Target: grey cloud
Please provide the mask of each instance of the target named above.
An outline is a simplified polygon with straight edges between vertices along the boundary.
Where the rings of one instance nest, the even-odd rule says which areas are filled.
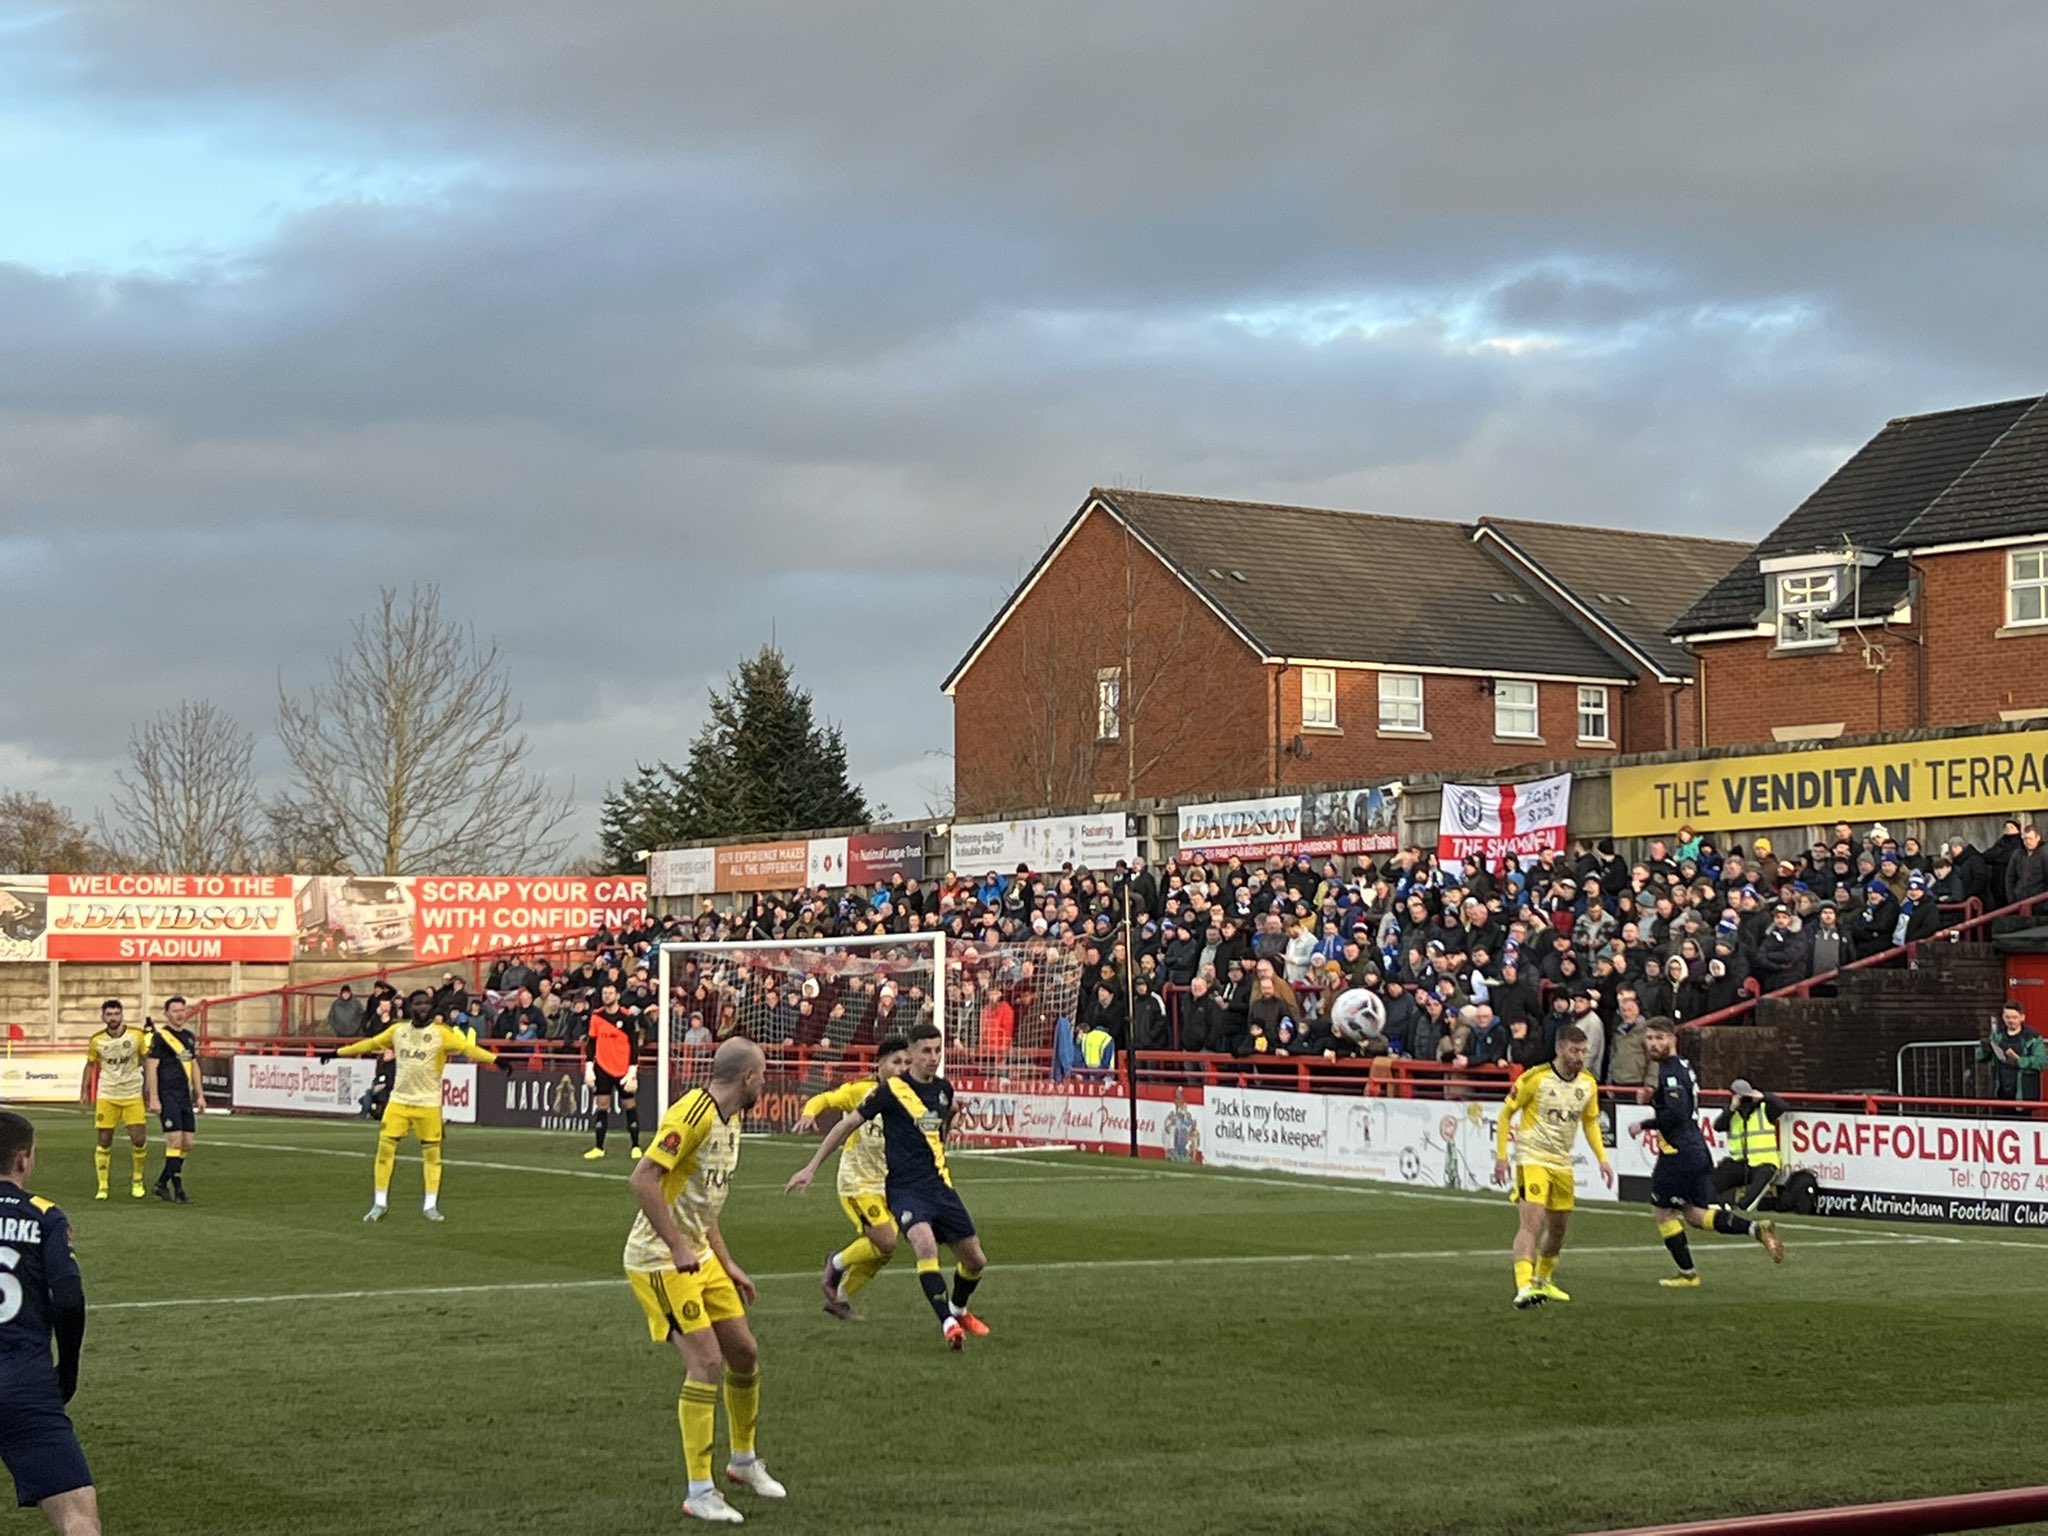
[[[307,679],[381,582],[432,579],[507,650],[543,763],[589,799],[640,758],[683,753],[708,687],[773,631],[853,746],[856,769],[896,811],[916,810],[950,737],[937,683],[1090,484],[1112,482],[1443,516],[1512,515],[1758,533],[1891,413],[2040,388],[2048,321],[2023,301],[2039,256],[2047,134],[2032,107],[2048,21],[2036,8],[1499,6],[709,8],[605,2],[537,10],[380,0],[323,8],[158,0],[73,6],[27,35],[109,116],[333,146],[336,156],[458,166],[427,200],[337,203],[288,220],[272,243],[167,277],[0,272],[0,577],[17,640],[2,764],[26,755],[90,785],[136,720],[175,696],[213,696],[262,728],[278,678]],[[1500,350],[1525,331],[1551,350]]]

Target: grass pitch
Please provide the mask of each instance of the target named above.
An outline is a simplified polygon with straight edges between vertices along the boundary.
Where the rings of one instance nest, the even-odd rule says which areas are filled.
[[[957,1175],[992,1259],[977,1307],[996,1332],[948,1354],[903,1258],[861,1296],[862,1326],[824,1317],[815,1278],[824,1254],[851,1234],[826,1184],[803,1198],[778,1193],[806,1144],[749,1139],[724,1222],[731,1248],[760,1284],[764,1456],[792,1493],[778,1506],[733,1495],[761,1532],[1555,1532],[2030,1483],[2048,1352],[2041,1324],[2048,1244],[2023,1234],[1801,1220],[1777,1270],[1752,1243],[1696,1237],[1703,1289],[1669,1294],[1654,1283],[1670,1267],[1642,1208],[1583,1210],[1558,1278],[1576,1300],[1525,1314],[1511,1311],[1506,1201],[1048,1153],[961,1157]],[[125,1145],[116,1144],[114,1201],[91,1201],[90,1126],[77,1113],[41,1112],[39,1190],[71,1213],[92,1310],[76,1416],[113,1534],[298,1536],[610,1536],[680,1525],[679,1361],[648,1341],[618,1264],[632,1209],[625,1152],[585,1165],[582,1137],[451,1127],[439,1227],[420,1220],[417,1158],[401,1159],[388,1220],[365,1226],[374,1130],[369,1124],[207,1117],[189,1179],[192,1207],[127,1199]]]

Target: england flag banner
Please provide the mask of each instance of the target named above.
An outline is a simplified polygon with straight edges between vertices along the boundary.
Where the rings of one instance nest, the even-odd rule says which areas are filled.
[[[1525,867],[1546,850],[1562,851],[1566,845],[1572,779],[1568,773],[1523,784],[1483,785],[1443,784],[1438,847],[1439,858],[1446,866],[1461,866],[1466,860],[1481,856],[1494,863],[1504,856],[1515,856]]]

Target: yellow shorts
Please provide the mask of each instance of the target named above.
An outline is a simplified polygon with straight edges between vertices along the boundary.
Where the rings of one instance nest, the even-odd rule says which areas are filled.
[[[686,1274],[670,1269],[654,1271],[627,1271],[629,1282],[646,1318],[650,1337],[657,1342],[665,1342],[672,1331],[687,1334],[699,1332],[716,1322],[745,1316],[741,1297],[716,1256],[706,1252],[696,1273]]]
[[[1575,1181],[1572,1173],[1527,1164],[1515,1170],[1515,1200],[1539,1205],[1550,1211],[1569,1211],[1575,1208]]]
[[[877,1195],[863,1195],[849,1196],[841,1195],[840,1204],[858,1231],[864,1231],[871,1227],[878,1230],[893,1228],[895,1224],[884,1197]]]
[[[120,1126],[146,1126],[147,1122],[144,1099],[140,1097],[118,1099],[97,1099],[95,1106],[95,1129],[108,1130]]]
[[[423,1145],[438,1143],[443,1139],[443,1122],[440,1107],[419,1107],[394,1104],[388,1104],[381,1123],[381,1136],[401,1140],[409,1133],[415,1134]]]

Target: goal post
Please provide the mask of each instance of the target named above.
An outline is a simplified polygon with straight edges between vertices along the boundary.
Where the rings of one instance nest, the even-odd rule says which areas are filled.
[[[925,1021],[939,1024],[949,1072],[1010,1081],[1050,1080],[1059,1030],[1070,1027],[1078,999],[1081,962],[1077,951],[1041,938],[1018,944],[984,943],[923,931],[824,938],[666,942],[659,947],[655,1060],[659,1114],[706,1071],[714,1044],[736,1033],[758,1042],[769,1055],[770,1099],[748,1118],[762,1129],[787,1129],[795,1096],[823,1090],[868,1068],[876,1041]]]
[[[673,941],[662,944],[659,957],[658,1114],[665,1114],[680,1083],[704,1065],[716,1040],[742,1033],[776,1056],[778,1047],[805,1046],[856,1053],[891,1025],[907,1028],[925,1014],[942,1023],[945,1018],[945,936],[935,933],[755,941]],[[710,1041],[692,1043],[690,1038],[698,1022]],[[688,978],[679,1000],[677,977]]]

